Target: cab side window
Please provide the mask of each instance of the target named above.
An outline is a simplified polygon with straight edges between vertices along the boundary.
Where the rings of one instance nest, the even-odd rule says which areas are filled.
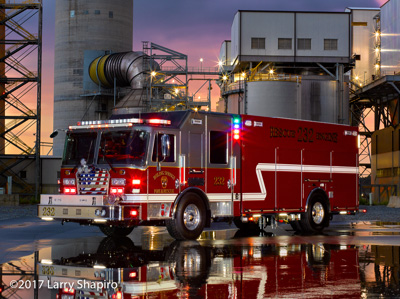
[[[158,133],[155,139],[154,144],[152,157],[152,161],[155,162],[157,161],[157,150],[158,152],[158,161],[162,161],[163,160],[161,146],[161,136],[165,134],[159,133]],[[175,162],[175,135],[171,134],[166,134],[169,135],[170,141],[170,156],[165,159],[164,162]]]
[[[226,132],[220,131],[210,131],[210,163],[213,164],[227,164],[228,162],[228,137]]]

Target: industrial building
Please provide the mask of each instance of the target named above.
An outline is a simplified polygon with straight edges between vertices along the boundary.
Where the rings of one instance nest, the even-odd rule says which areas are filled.
[[[365,138],[365,145],[362,149],[360,161],[363,155],[370,157],[370,163],[371,175],[371,189],[366,191],[372,193],[374,202],[387,202],[392,195],[399,195],[400,185],[398,137],[399,123],[399,106],[398,101],[400,93],[400,51],[400,23],[398,17],[400,10],[400,2],[396,0],[390,0],[385,3],[376,14],[373,10],[361,12],[364,16],[365,31],[370,31],[365,36],[362,44],[360,40],[360,47],[368,48],[370,53],[365,53],[364,57],[369,54],[369,62],[359,68],[357,64],[352,74],[354,83],[350,101],[353,114],[361,120],[361,130]],[[371,115],[368,126],[367,114]],[[362,29],[357,27],[358,31]]]
[[[85,117],[89,119],[103,119],[108,117],[113,106],[112,96],[94,90],[90,93],[84,93],[84,73],[89,67],[84,63],[85,51],[95,51],[92,60],[107,53],[132,51],[133,34],[133,0],[118,0],[114,1],[102,0],[87,0],[83,1],[67,0],[56,0],[55,48],[54,77],[54,129],[60,129],[60,134],[54,139],[53,154],[58,157],[62,155],[65,136],[63,132],[70,125],[80,121]]]
[[[150,42],[144,42],[141,51],[132,51],[133,13],[133,0],[106,1],[56,0],[56,22],[54,96],[54,130],[58,130],[60,134],[54,139],[53,152],[55,156],[61,157],[63,150],[66,129],[71,125],[83,120],[91,120],[108,119],[111,114],[122,113],[132,113],[154,109],[159,110],[169,108],[173,110],[194,107],[210,106],[210,95],[207,102],[197,102],[188,96],[188,82],[191,77],[199,74],[218,77],[218,69],[212,70],[197,70],[188,68],[186,55]],[[212,79],[204,78],[211,84]]]
[[[397,195],[400,187],[399,152],[396,146],[388,146],[397,142],[399,105],[397,101],[400,93],[399,74],[400,62],[400,25],[397,16],[400,12],[400,5],[398,0],[390,0],[380,8],[346,8],[343,13],[316,12],[248,11],[238,11],[234,17],[231,29],[231,40],[223,41],[220,50],[220,59],[223,63],[221,81],[221,98],[217,106],[219,111],[293,118],[359,125],[362,145],[360,151],[360,174],[365,177],[371,173],[371,183],[365,191],[373,193],[375,201],[387,200],[392,195]]]
[[[350,7],[345,9],[345,11],[351,14],[352,41],[351,46],[352,46],[351,53],[355,53],[355,63],[350,76],[352,81],[361,87],[374,79],[377,72],[376,63],[379,58],[379,51],[376,50],[377,46],[375,34],[376,30],[376,18],[380,11],[380,8],[364,8]]]
[[[150,42],[144,42],[141,51],[132,52],[133,1],[56,0],[56,23],[54,97],[54,129],[61,133],[54,140],[53,154],[57,159],[52,162],[51,174],[55,177],[63,149],[66,128],[77,121],[95,119],[106,119],[113,113],[145,111],[150,106],[156,109],[180,109],[210,107],[211,95],[206,103],[198,102],[188,95],[188,81],[196,75],[208,76],[209,90],[216,75],[221,89],[221,97],[217,104],[217,111],[302,119],[327,122],[359,125],[363,137],[360,160],[361,174],[367,176],[371,168],[372,187],[376,198],[381,198],[381,193],[396,194],[399,189],[398,159],[388,159],[397,155],[394,148],[384,155],[379,140],[394,142],[397,128],[399,106],[397,102],[400,91],[399,79],[400,57],[399,21],[396,16],[400,13],[399,0],[390,0],[380,8],[345,8],[343,12],[251,11],[240,10],[234,15],[231,28],[231,39],[221,42],[219,71],[190,68],[187,64],[187,55],[163,47]],[[18,166],[14,169],[19,181],[27,170]],[[373,118],[374,129],[368,123],[368,115]],[[48,185],[55,184],[53,179]],[[393,132],[389,134],[381,129]]]
[[[221,44],[220,59],[224,64],[223,70],[231,75],[221,83],[223,102],[218,104],[219,110],[227,112],[304,119],[337,123],[349,123],[348,102],[348,78],[344,75],[354,66],[354,58],[351,51],[351,14],[347,12],[338,13],[324,12],[291,12],[269,11],[238,11],[233,20],[231,31],[231,41],[226,41]]]

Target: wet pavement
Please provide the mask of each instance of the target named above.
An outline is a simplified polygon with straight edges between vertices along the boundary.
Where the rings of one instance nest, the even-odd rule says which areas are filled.
[[[336,221],[321,235],[297,235],[284,223],[278,235],[254,233],[249,234],[226,224],[216,223],[196,241],[177,242],[172,239],[163,227],[151,227],[137,228],[126,238],[105,238],[96,227],[81,227],[75,224],[62,225],[57,222],[44,222],[34,217],[0,221],[0,259],[2,280],[4,285],[3,298],[65,298],[169,298],[385,298],[399,298],[400,258],[400,227],[397,223],[373,221]]]

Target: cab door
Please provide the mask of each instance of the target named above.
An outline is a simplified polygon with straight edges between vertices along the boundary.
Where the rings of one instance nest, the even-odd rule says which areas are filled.
[[[175,184],[179,177],[179,158],[179,132],[170,130],[160,130],[155,132],[151,142],[152,142],[150,158],[148,178],[148,184],[149,200],[153,200],[162,201],[163,198],[166,201],[173,201],[179,192],[179,185]],[[169,136],[170,144],[170,155],[164,159],[162,156],[161,142],[162,136],[165,134]],[[157,170],[158,163],[161,167]]]
[[[232,141],[231,134],[232,120],[230,116],[210,116],[207,117],[207,175],[207,194],[211,202],[231,202],[233,199],[233,195],[235,187],[233,180],[232,182],[233,169],[235,158],[232,154]]]

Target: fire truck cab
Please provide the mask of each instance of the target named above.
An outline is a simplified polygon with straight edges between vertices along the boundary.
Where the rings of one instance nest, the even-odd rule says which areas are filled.
[[[305,232],[318,232],[328,225],[333,214],[352,214],[358,211],[358,165],[357,128],[343,125],[256,116],[187,111],[147,113],[132,115],[116,115],[107,121],[86,121],[70,127],[67,133],[61,171],[60,194],[42,194],[37,216],[45,220],[58,220],[98,226],[105,235],[127,235],[138,225],[165,225],[173,238],[180,239],[196,239],[212,221],[233,220],[239,228],[253,228],[258,223],[267,224],[279,219],[290,222],[295,230]]]

